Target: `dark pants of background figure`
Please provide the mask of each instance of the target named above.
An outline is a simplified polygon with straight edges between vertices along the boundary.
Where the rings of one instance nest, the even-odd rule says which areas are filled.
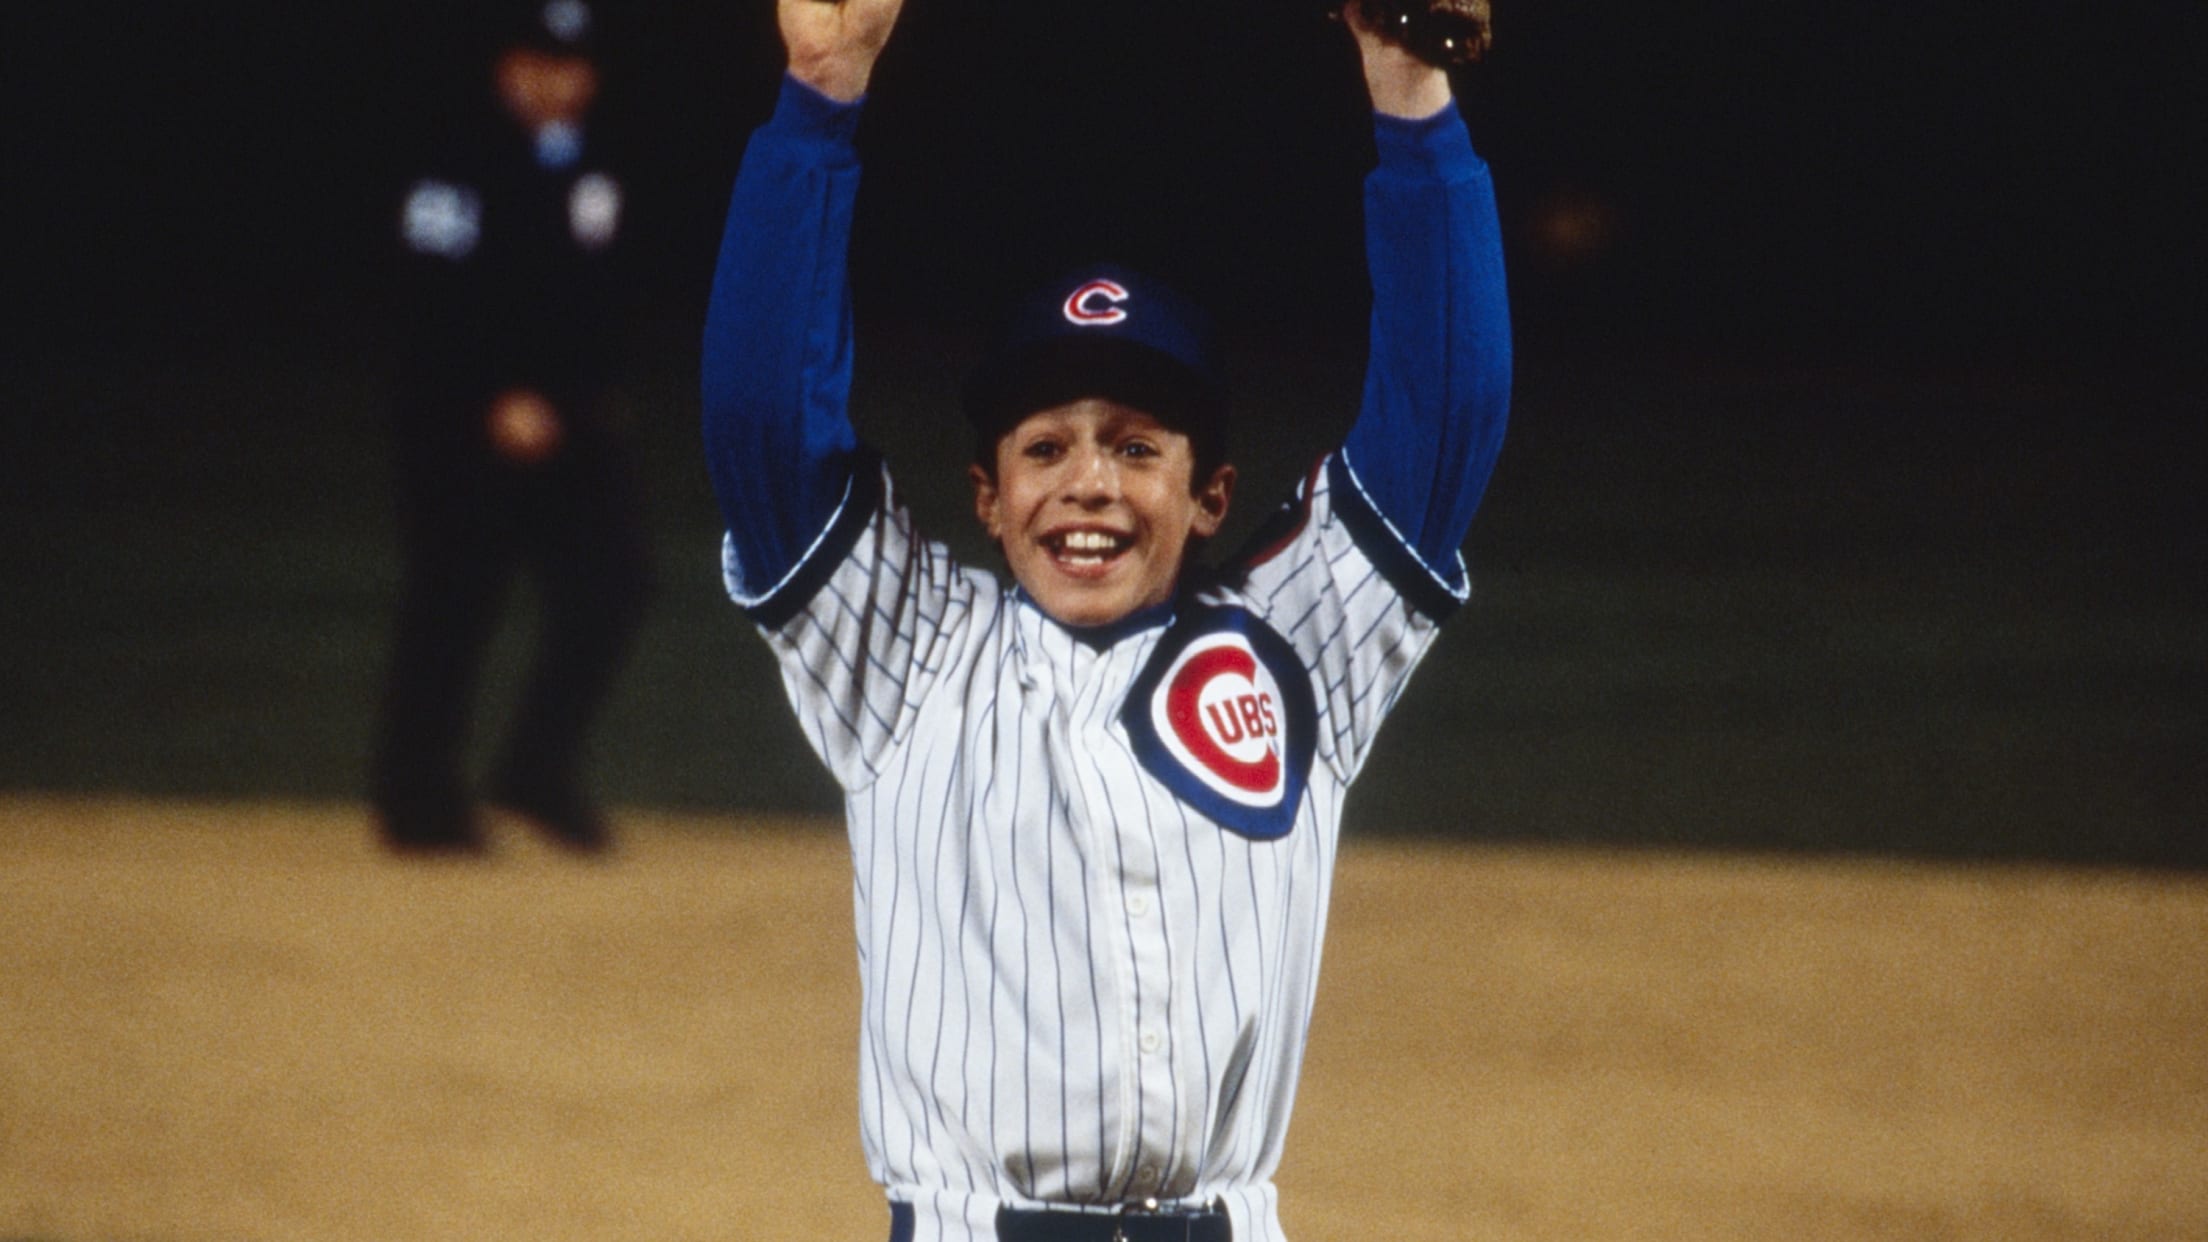
[[[626,446],[605,427],[571,419],[560,452],[534,467],[513,465],[493,454],[479,432],[481,416],[429,418],[436,403],[416,403],[399,419],[397,464],[404,581],[371,778],[371,794],[386,844],[401,851],[468,851],[482,848],[462,767],[474,700],[513,580],[525,570],[538,588],[541,612],[532,664],[491,775],[490,801],[523,813],[561,845],[588,851],[606,848],[606,827],[582,786],[585,744],[643,617],[650,581],[640,497]]]

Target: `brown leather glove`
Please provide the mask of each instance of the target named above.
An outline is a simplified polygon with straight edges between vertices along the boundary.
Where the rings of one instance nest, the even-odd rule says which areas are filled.
[[[1438,67],[1451,68],[1481,61],[1492,43],[1489,0],[1345,0],[1359,6],[1367,23],[1423,60]],[[1342,5],[1332,6],[1337,13]]]

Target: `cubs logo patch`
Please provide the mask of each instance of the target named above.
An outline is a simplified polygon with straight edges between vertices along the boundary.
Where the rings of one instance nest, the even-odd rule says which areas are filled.
[[[1206,779],[1222,796],[1251,805],[1277,804],[1283,787],[1282,716],[1277,685],[1238,634],[1220,633],[1198,640],[1183,651],[1152,700],[1153,724],[1165,745],[1185,766]]]
[[[1126,287],[1107,279],[1094,279],[1082,285],[1069,294],[1063,305],[1063,315],[1069,322],[1081,326],[1110,326],[1123,322],[1129,317],[1122,305],[1132,297]]]
[[[1249,614],[1236,609],[1213,609],[1185,618],[1162,643],[1133,687],[1121,718],[1146,769],[1187,803],[1234,832],[1259,840],[1277,839],[1291,830],[1309,772],[1315,729],[1315,712],[1308,677],[1284,640]]]

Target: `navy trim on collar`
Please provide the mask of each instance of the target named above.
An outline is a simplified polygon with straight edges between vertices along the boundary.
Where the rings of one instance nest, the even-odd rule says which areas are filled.
[[[1177,599],[1139,609],[1125,616],[1094,626],[1076,626],[1063,622],[1044,609],[1024,588],[1015,582],[1012,593],[1016,602],[1033,609],[1041,616],[1070,636],[1095,650],[1104,650],[1137,633],[1170,624],[1176,613]]]

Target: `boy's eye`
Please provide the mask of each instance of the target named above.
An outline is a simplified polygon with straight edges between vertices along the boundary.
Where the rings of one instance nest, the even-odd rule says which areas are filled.
[[[1158,448],[1147,441],[1139,440],[1132,440],[1122,444],[1120,450],[1123,455],[1131,457],[1153,457],[1158,455]]]
[[[1045,460],[1055,457],[1060,453],[1061,447],[1057,442],[1045,439],[1030,441],[1022,450],[1023,455],[1032,459]]]

